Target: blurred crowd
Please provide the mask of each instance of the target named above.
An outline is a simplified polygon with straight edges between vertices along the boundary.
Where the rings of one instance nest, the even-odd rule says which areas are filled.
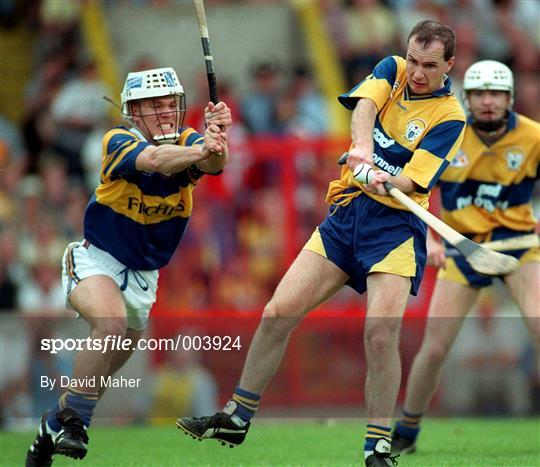
[[[327,210],[323,201],[327,181],[338,174],[334,164],[335,153],[329,158],[324,145],[307,147],[294,141],[319,141],[327,135],[329,125],[326,104],[306,61],[289,67],[269,60],[252,63],[249,92],[238,96],[234,83],[220,78],[220,96],[232,108],[235,124],[230,133],[231,164],[221,177],[206,177],[195,192],[195,208],[188,233],[171,264],[163,271],[160,281],[160,307],[176,310],[222,309],[227,310],[258,310],[268,298],[290,258],[283,246],[288,242],[290,252],[300,247]],[[64,309],[60,280],[61,256],[67,242],[81,239],[83,210],[99,179],[102,134],[120,121],[114,110],[102,97],[109,94],[81,37],[80,3],[50,0],[2,1],[2,29],[28,28],[36,35],[31,52],[32,72],[25,85],[22,117],[16,122],[0,114],[0,162],[3,169],[0,179],[1,221],[0,252],[0,309],[30,312]],[[458,34],[457,62],[452,76],[458,92],[463,71],[478,58],[503,60],[516,74],[516,110],[532,118],[540,119],[538,2],[526,0],[346,0],[320,1],[320,6],[350,87],[363,78],[384,55],[401,53],[411,26],[424,17],[437,18],[451,25]],[[202,112],[207,100],[206,76],[201,75],[194,90],[188,88],[188,111],[185,123],[200,131],[203,127]],[[158,66],[152,57],[140,56],[131,66],[132,71]],[[172,2],[164,1],[152,2],[158,7]]]

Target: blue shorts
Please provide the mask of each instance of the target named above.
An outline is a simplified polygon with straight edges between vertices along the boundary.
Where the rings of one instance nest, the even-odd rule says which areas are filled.
[[[436,278],[447,280],[476,288],[481,288],[489,286],[493,283],[493,277],[489,277],[481,275],[474,271],[463,256],[447,257],[445,269],[440,269]],[[506,251],[501,252],[512,256],[520,260],[521,265],[527,262],[540,262],[540,248],[536,247],[528,249]],[[502,240],[534,232],[525,232],[512,230],[504,227],[500,227],[493,230],[488,238],[483,238],[482,241],[491,241]],[[464,235],[475,241],[480,241],[473,235]],[[450,246],[447,242],[445,247],[450,248]]]
[[[324,256],[350,276],[347,284],[361,294],[365,292],[367,275],[373,272],[383,272],[411,278],[411,294],[416,296],[423,274],[426,261],[426,240],[427,226],[410,211],[403,211],[388,207],[362,193],[345,206],[332,205],[327,216],[303,248]]]

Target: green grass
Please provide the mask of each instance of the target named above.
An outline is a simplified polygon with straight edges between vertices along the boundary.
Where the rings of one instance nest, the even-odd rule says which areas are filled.
[[[279,421],[273,422],[260,420],[255,422],[244,445],[233,449],[223,447],[214,441],[198,442],[186,436],[172,425],[168,427],[133,426],[107,427],[93,427],[90,432],[91,439],[89,452],[84,462],[76,462],[57,455],[53,466],[85,465],[92,466],[235,466],[361,466],[364,427],[362,421],[338,421],[334,424],[310,422]],[[462,467],[485,466],[540,466],[540,421],[531,419],[520,420],[484,419],[432,419],[425,422],[417,453],[400,457],[399,467],[448,466]],[[0,437],[0,467],[22,466],[25,452],[33,437],[33,433],[13,433],[1,432]]]

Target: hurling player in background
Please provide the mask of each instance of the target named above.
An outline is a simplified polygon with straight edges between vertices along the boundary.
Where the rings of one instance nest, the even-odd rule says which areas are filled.
[[[107,351],[81,350],[76,357],[72,377],[89,383],[83,386],[67,387],[58,404],[43,415],[35,441],[27,452],[26,466],[50,466],[56,453],[80,459],[87,454],[88,430],[97,401],[105,389],[100,380],[115,373],[128,359],[147,325],[149,312],[156,298],[158,270],[167,264],[174,253],[185,231],[192,209],[192,190],[203,174],[219,174],[228,160],[226,129],[232,124],[230,109],[222,102],[215,104],[209,103],[204,112],[207,127],[203,134],[182,125],[186,111],[184,90],[173,68],[161,68],[128,74],[122,94],[122,115],[132,125],[116,127],[104,135],[100,182],[86,209],[84,220],[84,240],[69,244],[63,258],[63,280],[68,305],[78,312],[91,326],[90,338],[104,342],[109,335],[132,339],[128,351]]]
[[[538,178],[540,155],[540,124],[512,111],[514,87],[512,72],[505,64],[485,59],[472,65],[465,73],[463,85],[469,114],[464,140],[458,155],[440,178],[442,205],[441,218],[450,226],[477,242],[505,239],[537,231],[539,226],[534,216],[531,200],[535,182]],[[446,258],[444,246],[429,234],[428,239],[428,262],[440,268],[430,305],[428,319],[422,346],[415,358],[409,375],[403,417],[396,425],[393,435],[392,448],[393,453],[414,451],[422,417],[426,412],[441,375],[443,364],[466,316],[476,303],[481,289],[492,284],[492,278],[480,276],[472,270],[463,257]],[[531,249],[506,252],[521,260],[520,270],[502,278],[519,307],[529,331],[538,360],[540,352],[540,249],[536,247]]]
[[[184,417],[177,421],[177,426],[197,439],[216,439],[233,446],[243,442],[264,390],[277,370],[291,333],[304,316],[347,284],[360,293],[368,292],[368,306],[365,327],[365,349],[367,364],[366,397],[368,423],[363,456],[367,466],[387,466],[396,464],[390,457],[391,422],[401,378],[401,368],[398,348],[401,322],[409,294],[416,295],[426,260],[426,225],[387,194],[382,183],[388,180],[426,207],[428,202],[429,191],[457,152],[464,133],[465,115],[451,89],[451,83],[446,74],[454,64],[455,34],[449,27],[436,21],[423,21],[413,28],[407,42],[407,59],[392,55],[382,60],[368,77],[338,100],[352,112],[351,134],[352,140],[347,166],[342,167],[341,178],[330,183],[327,199],[331,206],[329,215],[316,230],[287,272],[263,312],[263,318],[253,338],[239,383],[223,411],[211,416],[198,418]],[[378,168],[372,181],[364,185],[355,178],[354,170],[363,162]]]

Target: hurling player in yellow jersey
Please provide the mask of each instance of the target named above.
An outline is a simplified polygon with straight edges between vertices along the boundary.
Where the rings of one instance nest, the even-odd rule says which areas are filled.
[[[352,113],[349,167],[354,170],[359,163],[368,163],[378,168],[371,184],[362,186],[347,167],[342,168],[341,178],[329,184],[330,212],[288,270],[263,312],[263,318],[253,338],[239,383],[223,411],[211,416],[199,418],[183,417],[177,421],[177,426],[197,439],[216,439],[230,445],[237,445],[243,442],[264,390],[277,370],[292,331],[305,315],[347,284],[360,293],[368,292],[368,307],[365,328],[365,348],[367,363],[366,399],[369,422],[364,448],[366,466],[394,465],[390,455],[390,427],[401,376],[398,347],[401,319],[410,293],[416,294],[426,258],[426,226],[413,215],[394,202],[385,191],[383,182],[388,180],[423,204],[427,203],[429,190],[457,152],[465,126],[465,116],[451,89],[451,83],[446,75],[454,63],[455,35],[450,28],[440,22],[426,21],[415,26],[408,39],[407,58],[388,56],[376,66],[372,74],[339,99]]]
[[[505,64],[485,59],[472,65],[465,73],[463,84],[467,106],[470,114],[463,143],[457,157],[439,180],[442,200],[442,219],[463,234],[479,242],[504,239],[540,231],[537,221],[533,215],[531,199],[535,182],[538,178],[540,158],[540,124],[512,111],[514,86],[512,72]],[[409,377],[403,418],[397,423],[393,436],[392,450],[397,453],[414,451],[422,416],[427,410],[440,378],[444,362],[460,329],[464,318],[475,304],[482,288],[490,285],[493,279],[477,275],[461,257],[446,257],[444,246],[430,236],[428,240],[429,261],[440,269],[430,305],[428,321],[422,346],[414,361]],[[540,348],[540,248],[506,252],[521,260],[520,270],[502,278],[519,307],[527,325],[538,359]]]
[[[67,303],[90,325],[90,337],[77,355],[70,381],[56,406],[43,415],[37,437],[27,453],[26,466],[50,466],[56,453],[75,458],[86,456],[88,439],[87,431],[98,399],[109,384],[110,378],[129,358],[147,326],[149,312],[156,298],[158,270],[167,264],[180,242],[192,210],[192,191],[202,174],[219,174],[227,162],[227,129],[232,123],[230,110],[225,103],[209,103],[205,110],[206,129],[203,135],[183,125],[185,110],[185,92],[173,68],[162,68],[128,73],[122,94],[122,115],[130,125],[113,128],[103,136],[100,182],[86,209],[84,220],[84,240],[69,245],[64,256],[63,279]],[[118,342],[120,338],[129,345],[112,349],[113,341]]]

